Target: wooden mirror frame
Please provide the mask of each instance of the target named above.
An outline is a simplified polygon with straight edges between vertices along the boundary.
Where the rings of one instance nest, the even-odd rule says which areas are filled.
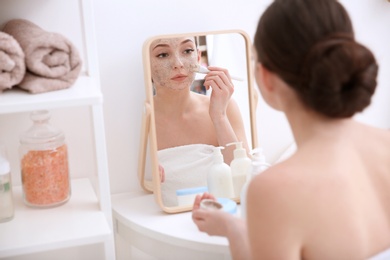
[[[253,83],[254,82],[253,69],[251,63],[251,50],[252,46],[251,41],[247,33],[241,30],[222,30],[220,31],[214,31],[191,33],[160,35],[152,37],[146,40],[143,46],[143,58],[144,78],[146,94],[146,99],[144,105],[141,130],[141,140],[139,152],[138,177],[142,188],[148,192],[153,192],[156,202],[165,213],[178,213],[192,210],[192,205],[182,206],[168,207],[164,205],[162,200],[157,151],[157,143],[153,96],[153,88],[151,80],[150,45],[155,39],[182,37],[227,34],[240,34],[245,40],[247,66],[248,89],[249,115],[251,130],[251,140],[252,148],[257,147],[258,142],[257,138],[256,117],[256,94]],[[149,142],[149,153],[151,164],[152,180],[145,180],[145,169],[148,144]]]

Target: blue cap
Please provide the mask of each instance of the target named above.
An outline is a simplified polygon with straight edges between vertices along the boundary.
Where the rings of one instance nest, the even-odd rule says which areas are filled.
[[[201,193],[207,192],[208,190],[206,186],[202,186],[200,187],[188,188],[184,189],[180,189],[176,190],[176,195],[178,196],[189,195]]]

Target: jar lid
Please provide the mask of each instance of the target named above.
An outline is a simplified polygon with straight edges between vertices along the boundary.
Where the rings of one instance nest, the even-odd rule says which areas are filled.
[[[20,142],[23,144],[30,144],[35,145],[33,144],[53,143],[53,145],[59,142],[63,142],[65,138],[62,131],[54,127],[49,124],[50,116],[49,111],[45,110],[41,110],[39,111],[35,111],[30,114],[30,118],[33,120],[33,125],[24,133],[20,135]]]
[[[3,157],[0,154],[0,175],[5,175],[10,173],[10,165],[8,161]]]
[[[217,198],[217,200],[221,205],[222,203],[223,210],[231,214],[235,214],[237,211],[237,203],[234,201],[228,198]]]

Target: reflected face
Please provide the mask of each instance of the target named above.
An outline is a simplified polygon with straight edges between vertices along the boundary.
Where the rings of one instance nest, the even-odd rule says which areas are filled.
[[[195,72],[197,71],[200,58],[200,52],[197,50],[194,37],[185,37],[181,38],[171,38],[155,40],[150,46],[151,70],[153,82],[156,88],[167,88],[175,90],[185,89],[190,87],[195,78]]]

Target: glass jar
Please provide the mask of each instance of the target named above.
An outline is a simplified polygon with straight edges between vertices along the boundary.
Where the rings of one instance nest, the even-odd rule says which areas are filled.
[[[12,219],[14,215],[14,208],[12,192],[12,187],[10,169],[10,164],[7,159],[5,147],[0,143],[0,222],[4,222],[8,221]]]
[[[69,200],[71,193],[67,147],[65,141],[65,137],[62,131],[54,127],[49,124],[50,114],[47,110],[33,111],[30,115],[33,125],[24,133],[20,137],[20,158],[23,192],[23,200],[26,205],[34,207],[52,207],[61,205]]]

